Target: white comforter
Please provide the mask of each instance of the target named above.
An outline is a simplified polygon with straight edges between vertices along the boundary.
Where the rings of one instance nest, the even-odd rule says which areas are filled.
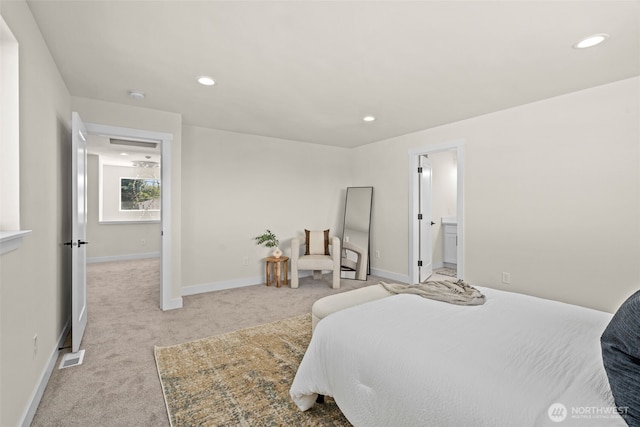
[[[482,306],[459,306],[426,299],[413,295],[397,295],[336,312],[319,323],[289,392],[298,407],[304,411],[314,405],[317,394],[332,396],[349,421],[357,426],[531,426],[553,425],[622,426],[626,425],[617,413],[602,363],[599,337],[611,318],[610,314],[568,304],[480,287],[488,301]],[[566,418],[558,424],[563,408],[555,404],[549,416],[549,408],[556,403],[564,405]]]

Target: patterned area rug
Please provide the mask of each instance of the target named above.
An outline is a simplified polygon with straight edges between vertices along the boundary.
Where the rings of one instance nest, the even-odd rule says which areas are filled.
[[[332,399],[327,397],[324,404],[317,404],[310,410],[302,412],[296,407],[289,395],[289,389],[311,337],[311,323],[310,314],[169,347],[155,347],[155,356],[170,421],[172,426],[339,426],[351,426]]]

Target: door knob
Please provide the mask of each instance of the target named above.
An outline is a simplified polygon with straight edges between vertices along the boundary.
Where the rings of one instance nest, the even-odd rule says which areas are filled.
[[[435,225],[435,222],[431,221],[431,223],[430,223],[432,226]]]

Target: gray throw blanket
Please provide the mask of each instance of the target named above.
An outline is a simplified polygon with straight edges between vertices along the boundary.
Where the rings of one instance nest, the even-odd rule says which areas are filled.
[[[442,281],[429,281],[414,285],[407,285],[395,283],[391,283],[379,282],[388,292],[395,294],[405,293],[414,294],[427,298],[459,305],[479,305],[484,304],[486,298],[480,291],[461,280],[454,281],[448,280]]]

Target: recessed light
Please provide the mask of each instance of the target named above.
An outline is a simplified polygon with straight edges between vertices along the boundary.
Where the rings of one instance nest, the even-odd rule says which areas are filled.
[[[573,45],[573,48],[582,49],[592,47],[597,45],[603,42],[608,39],[609,35],[604,33],[600,33],[602,34],[597,34],[584,38],[578,42]]]
[[[141,100],[145,98],[145,96],[144,92],[136,90],[131,90],[127,93],[129,93],[129,95],[132,99]]]
[[[126,156],[129,154],[125,152],[121,152],[120,155],[122,156]]]
[[[375,121],[375,117],[370,115],[368,116],[363,117],[363,121],[367,122],[371,122]]]
[[[197,78],[197,81],[201,84],[207,86],[211,86],[215,84],[215,82],[211,77],[205,76],[201,76]]]

